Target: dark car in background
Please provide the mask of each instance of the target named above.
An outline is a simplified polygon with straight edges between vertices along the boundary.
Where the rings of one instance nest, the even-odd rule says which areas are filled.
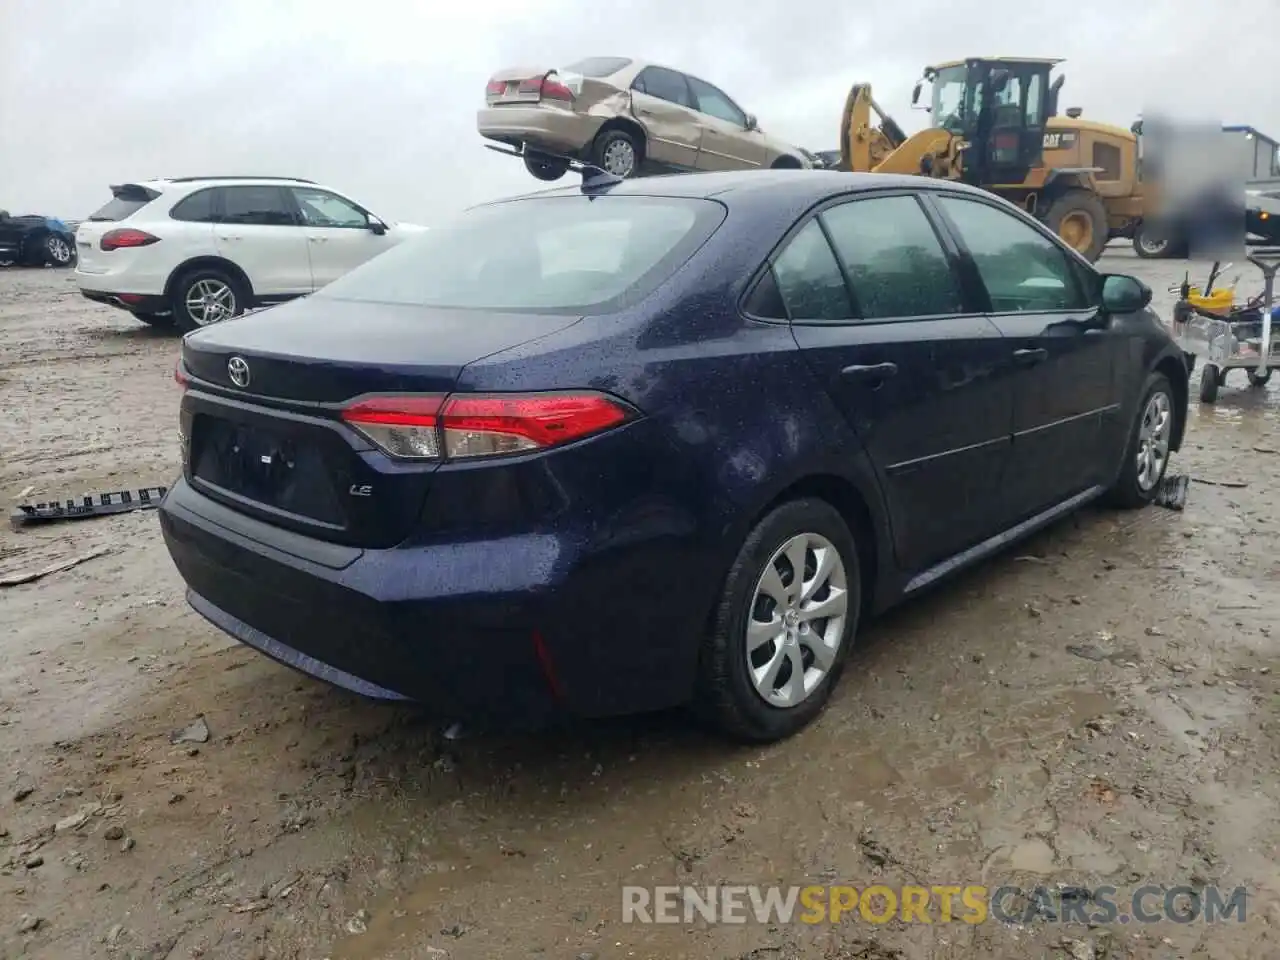
[[[733,737],[771,742],[797,731],[821,711],[865,619],[1097,498],[1133,508],[1153,500],[1186,421],[1187,367],[1137,279],[1101,274],[1037,222],[991,194],[944,181],[881,175],[758,171],[595,182],[473,208],[452,225],[407,242],[303,299],[184,337],[179,368],[183,470],[159,507],[163,534],[195,609],[221,629],[283,663],[370,697],[418,700],[453,718],[599,717],[689,704]]]
[[[46,264],[57,267],[69,267],[75,263],[75,235],[73,226],[57,218],[35,215],[11,216],[8,211],[0,210],[0,266],[24,265],[37,266]]]

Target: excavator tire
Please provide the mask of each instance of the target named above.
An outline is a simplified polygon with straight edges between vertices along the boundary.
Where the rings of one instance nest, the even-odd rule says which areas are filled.
[[[1046,225],[1056,234],[1091,262],[1096,262],[1104,250],[1109,238],[1108,221],[1106,209],[1100,198],[1090,190],[1077,188],[1065,192],[1050,204],[1043,219]]]

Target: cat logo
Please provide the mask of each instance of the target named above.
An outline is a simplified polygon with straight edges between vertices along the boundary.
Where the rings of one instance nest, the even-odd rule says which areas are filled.
[[[1076,139],[1076,133],[1073,131],[1055,131],[1045,133],[1043,139],[1043,149],[1050,150],[1059,149],[1073,145]]]

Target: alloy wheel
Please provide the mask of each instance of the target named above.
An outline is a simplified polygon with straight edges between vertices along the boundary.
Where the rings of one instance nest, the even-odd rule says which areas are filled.
[[[237,306],[234,292],[228,284],[220,280],[212,278],[204,278],[193,284],[188,290],[185,299],[186,308],[193,322],[200,326],[218,322],[234,316]]]
[[[1162,478],[1168,460],[1172,429],[1172,409],[1168,394],[1156,391],[1148,400],[1140,422],[1136,462],[1138,487],[1148,493]]]
[[[758,694],[773,707],[792,708],[804,702],[820,684],[835,663],[845,629],[849,601],[846,568],[837,548],[826,537],[813,533],[804,533],[791,537],[773,554],[756,584],[744,640],[750,681]]]
[[[71,258],[71,249],[67,242],[59,237],[50,237],[47,242],[46,248],[51,258],[58,264],[66,264],[70,262]]]

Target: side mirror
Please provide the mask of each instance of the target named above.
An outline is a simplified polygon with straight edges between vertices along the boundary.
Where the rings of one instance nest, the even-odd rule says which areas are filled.
[[[917,105],[922,92],[923,81],[918,81],[915,85],[912,92],[911,101],[912,106]]]
[[[747,113],[745,119],[745,130],[750,131],[754,131],[758,129],[758,122],[757,117],[753,114]]]
[[[1146,308],[1152,299],[1152,290],[1143,282],[1132,276],[1117,274],[1109,274],[1103,276],[1102,293],[1102,306],[1108,313],[1115,314],[1133,313]]]
[[[375,217],[369,214],[368,221],[368,228],[374,235],[381,236],[387,233],[387,225]]]

